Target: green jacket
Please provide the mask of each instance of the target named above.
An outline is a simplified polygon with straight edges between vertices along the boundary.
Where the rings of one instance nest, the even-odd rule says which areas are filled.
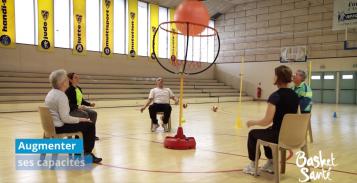
[[[312,104],[312,91],[310,87],[304,82],[303,82],[298,86],[293,86],[292,88],[296,93],[298,96],[300,100],[299,102],[300,104],[300,108],[301,112],[311,112]]]

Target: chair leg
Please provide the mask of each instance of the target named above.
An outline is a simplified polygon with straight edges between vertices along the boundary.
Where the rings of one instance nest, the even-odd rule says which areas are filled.
[[[259,139],[256,145],[255,160],[255,176],[258,176],[258,170],[260,155],[260,144]]]
[[[313,143],[313,139],[312,130],[311,123],[311,119],[310,117],[309,126],[308,132],[309,131],[310,142]]]
[[[279,163],[279,153],[280,155],[278,147],[269,147],[272,149],[273,155],[273,161],[274,171],[275,183],[279,183],[280,182],[280,178]]]
[[[281,163],[281,172],[280,170],[281,174],[284,174],[286,169],[286,149],[281,148],[280,150],[281,156],[280,165]]]
[[[68,154],[70,159],[75,156],[73,155],[75,154],[68,153],[70,154]],[[72,136],[67,136],[67,139],[72,139]]]
[[[171,118],[170,116],[168,124],[168,129],[170,133],[171,131]]]
[[[40,160],[42,163],[44,159],[45,161],[46,156],[46,153],[42,153],[41,155],[40,153]],[[45,136],[45,132],[43,135],[44,140],[45,139],[49,138]]]
[[[304,153],[305,151],[305,156],[308,160],[309,157],[307,145],[306,143],[305,146],[304,145],[301,149]],[[310,167],[306,165],[306,167],[308,170],[307,175],[310,175]],[[309,183],[311,181],[309,178]]]

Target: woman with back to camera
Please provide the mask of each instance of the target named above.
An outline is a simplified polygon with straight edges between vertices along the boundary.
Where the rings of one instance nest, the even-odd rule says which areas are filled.
[[[247,127],[258,126],[265,126],[272,125],[265,129],[254,129],[249,132],[247,145],[248,149],[249,159],[251,160],[250,164],[246,166],[243,170],[243,172],[248,174],[255,175],[255,156],[257,140],[259,139],[270,142],[274,143],[278,143],[280,129],[284,115],[290,113],[297,113],[299,103],[299,99],[297,95],[293,90],[289,88],[288,84],[292,81],[292,72],[290,68],[284,65],[275,68],[275,74],[274,83],[279,89],[271,94],[268,100],[268,104],[266,112],[264,118],[259,120],[251,120],[247,122]],[[270,173],[274,173],[272,157],[272,150],[268,147],[264,147],[265,155],[268,159],[266,163],[261,169],[262,170]]]

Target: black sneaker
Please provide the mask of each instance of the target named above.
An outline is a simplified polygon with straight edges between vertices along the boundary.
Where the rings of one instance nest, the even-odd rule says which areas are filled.
[[[92,152],[91,155],[93,159],[92,161],[94,161],[92,162],[97,164],[101,162],[102,160],[102,158],[100,158],[96,157]]]

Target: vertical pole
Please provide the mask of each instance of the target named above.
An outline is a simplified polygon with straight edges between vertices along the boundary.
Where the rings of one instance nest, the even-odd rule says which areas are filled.
[[[308,78],[309,76],[308,82],[309,86],[311,86],[311,82],[312,68],[312,62],[310,59],[308,69]]]
[[[183,88],[184,86],[183,85],[184,75],[181,71],[180,76],[180,91],[179,106],[179,127],[183,126],[182,125],[183,108]]]
[[[242,96],[243,80],[243,73],[244,61],[244,57],[243,55],[241,62],[240,77],[240,85],[239,100],[239,114],[238,114],[240,117],[241,105]]]
[[[339,94],[340,90],[339,92],[340,88],[339,84],[340,76],[340,72],[337,72],[336,75],[336,106],[339,102]]]

